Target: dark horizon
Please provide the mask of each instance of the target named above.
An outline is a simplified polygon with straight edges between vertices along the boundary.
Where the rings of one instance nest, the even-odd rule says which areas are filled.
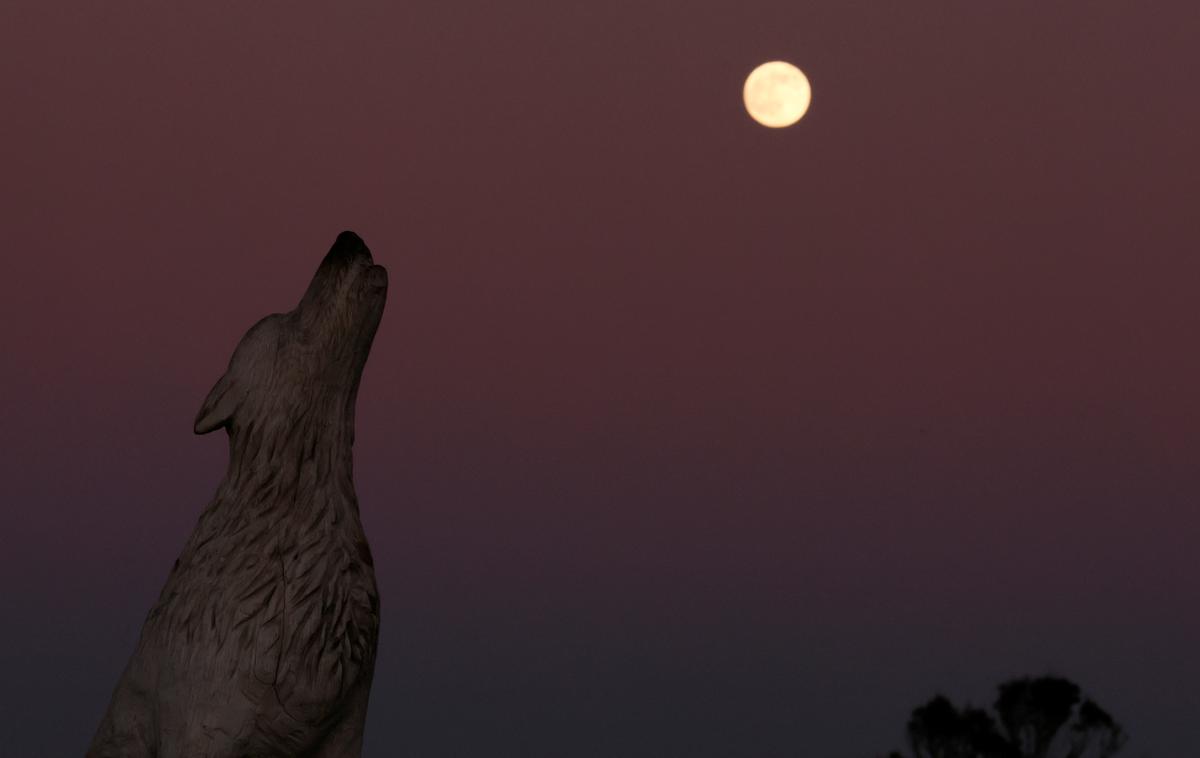
[[[246,327],[266,314],[291,309],[338,231],[354,229],[391,274],[389,302],[359,391],[354,473],[383,603],[378,658],[364,756],[871,756],[901,747],[908,712],[936,692],[984,705],[1001,679],[1052,672],[1076,680],[1130,731],[1129,758],[1178,756],[1191,742],[1200,675],[1195,461],[1200,435],[1197,281],[1200,103],[1192,96],[1200,7],[1177,0],[1143,11],[1105,0],[1080,8],[924,2],[902,6],[837,2],[417,3],[155,5],[124,0],[98,5],[13,0],[0,9],[0,190],[10,251],[0,282],[5,528],[0,741],[22,757],[82,754],[171,564],[225,470],[224,439],[192,436],[192,419]],[[754,124],[741,108],[742,79],[767,59],[791,60],[812,80],[813,107],[797,126],[775,132]]]

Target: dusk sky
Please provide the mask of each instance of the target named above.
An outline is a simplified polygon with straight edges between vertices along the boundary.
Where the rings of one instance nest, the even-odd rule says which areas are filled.
[[[375,556],[383,618],[364,751],[369,758],[864,758],[902,747],[908,712],[937,692],[986,706],[1002,678],[1051,672],[1073,678],[1128,729],[1130,758],[1194,755],[1200,705],[1200,349],[1200,98],[1200,3],[757,0],[302,2],[69,2],[4,0],[0,4],[0,203],[5,251],[0,284],[0,673],[0,755],[27,758],[82,755],[171,565],[225,471],[225,435],[193,436],[192,420],[244,331],[264,314],[292,309],[338,232],[354,229],[390,273],[389,300],[359,392],[355,472],[363,522]],[[791,60],[812,80],[813,107],[798,125],[773,131],[753,122],[742,107],[742,81],[759,62]]]

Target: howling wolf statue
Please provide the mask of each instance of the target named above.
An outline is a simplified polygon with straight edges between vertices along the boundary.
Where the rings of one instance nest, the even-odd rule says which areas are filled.
[[[230,450],[228,471],[179,556],[158,599],[145,620],[137,647],[122,675],[87,754],[88,758],[359,758],[376,653],[379,605],[372,559],[360,519],[352,477],[355,402],[360,378],[386,302],[387,276],[357,234],[339,234],[294,311],[264,317],[247,332],[195,418],[196,434],[226,428]]]

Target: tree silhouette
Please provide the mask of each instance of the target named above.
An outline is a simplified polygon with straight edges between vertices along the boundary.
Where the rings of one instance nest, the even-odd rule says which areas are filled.
[[[994,720],[985,710],[969,707],[959,710],[946,697],[938,695],[925,705],[915,709],[907,726],[910,746],[916,758],[1009,758],[1016,755],[1002,735],[998,732]]]
[[[1023,678],[1010,681],[1000,685],[995,708],[1005,729],[1009,741],[1020,751],[1020,755],[1032,758],[1046,758],[1054,738],[1071,717],[1074,709],[1080,698],[1080,688],[1069,680],[1053,677],[1043,677],[1038,679]]]
[[[1089,699],[1084,701],[1081,705],[1076,723],[1071,726],[1071,747],[1066,758],[1083,758],[1090,745],[1095,745],[1097,758],[1109,758],[1119,752],[1129,738],[1111,716],[1093,701]]]
[[[913,711],[907,726],[907,734],[913,758],[1111,758],[1126,744],[1127,735],[1111,716],[1091,699],[1082,699],[1079,686],[1065,678],[1044,676],[1009,680],[999,685],[994,708],[1000,724],[986,710],[971,707],[957,708],[944,695],[938,695]],[[900,753],[893,752],[888,758],[903,758]]]

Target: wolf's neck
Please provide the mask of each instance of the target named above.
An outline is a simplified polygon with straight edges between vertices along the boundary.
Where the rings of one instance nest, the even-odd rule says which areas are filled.
[[[279,511],[278,517],[318,518],[321,512],[332,509],[357,511],[352,474],[352,447],[354,434],[352,417],[333,424],[329,420],[342,414],[307,413],[292,418],[276,419],[260,427],[252,423],[231,432],[229,469],[221,486],[222,499],[236,502],[239,508],[264,515],[271,511]],[[332,514],[335,521],[342,514]]]

